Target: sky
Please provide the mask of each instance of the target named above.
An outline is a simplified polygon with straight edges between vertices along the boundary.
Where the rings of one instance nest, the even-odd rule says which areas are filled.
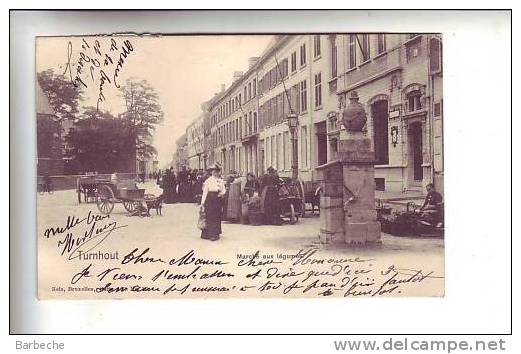
[[[84,101],[80,103],[80,107],[97,105],[101,87],[104,100],[99,102],[99,110],[109,110],[114,116],[124,111],[124,103],[117,85],[123,86],[126,79],[147,80],[158,93],[164,113],[164,121],[156,130],[153,144],[158,151],[158,158],[161,166],[169,162],[175,150],[175,141],[184,133],[187,126],[202,113],[201,104],[220,91],[220,84],[231,85],[234,71],[246,71],[248,67],[248,57],[260,56],[273,37],[262,35],[219,35],[217,36],[161,36],[39,37],[36,43],[36,72],[52,69],[57,73],[63,73],[78,85],[84,88]],[[117,62],[124,47],[128,53],[122,64],[118,67]],[[83,63],[80,74],[76,73],[79,61]],[[103,61],[106,53],[112,61]],[[102,80],[103,72],[107,77]],[[117,78],[113,77],[117,70]],[[80,80],[88,87],[84,87]]]

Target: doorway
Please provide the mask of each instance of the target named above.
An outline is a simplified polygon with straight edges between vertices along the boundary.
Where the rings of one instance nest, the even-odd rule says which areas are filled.
[[[381,101],[374,102],[371,106],[371,111],[373,119],[374,143],[375,154],[376,164],[381,165],[387,165],[389,162],[389,157],[388,124],[388,100],[379,100]]]
[[[422,123],[418,122],[410,123],[409,132],[409,142],[410,140],[409,149],[411,158],[412,168],[412,176],[414,182],[421,182],[423,179],[423,152],[422,129]]]
[[[316,137],[317,141],[317,165],[319,166],[324,164],[328,162],[327,147],[328,142],[327,136],[326,125],[326,121],[315,124]]]

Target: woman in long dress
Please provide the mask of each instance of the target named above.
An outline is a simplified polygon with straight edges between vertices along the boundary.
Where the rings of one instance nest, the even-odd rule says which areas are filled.
[[[282,220],[280,216],[281,212],[278,192],[278,188],[280,181],[280,179],[276,171],[272,166],[267,169],[267,174],[263,176],[262,181],[263,194],[262,195],[264,202],[264,208],[265,220],[267,224],[274,225],[282,225]]]
[[[224,182],[220,177],[220,167],[216,165],[209,168],[211,175],[203,184],[203,191],[200,208],[204,209],[206,216],[206,228],[201,231],[201,238],[213,241],[218,240],[222,232],[221,226],[222,216],[222,209],[223,197],[225,194],[226,190]]]

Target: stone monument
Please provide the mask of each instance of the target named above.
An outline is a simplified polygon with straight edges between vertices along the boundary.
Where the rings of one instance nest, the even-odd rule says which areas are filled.
[[[356,244],[381,243],[381,233],[380,224],[377,220],[375,205],[375,193],[374,170],[375,156],[371,140],[363,132],[367,119],[363,105],[359,102],[357,92],[352,91],[349,98],[350,104],[342,111],[342,119],[345,130],[341,132],[338,149],[339,159],[317,168],[317,173],[322,185],[321,210],[321,225],[320,240],[325,243],[339,243]],[[338,208],[342,207],[340,214]]]

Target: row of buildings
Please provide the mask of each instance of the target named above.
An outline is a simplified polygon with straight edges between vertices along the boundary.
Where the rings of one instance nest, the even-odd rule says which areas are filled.
[[[291,136],[286,119],[289,113],[298,114],[297,141],[299,178],[309,182],[315,178],[315,167],[337,159],[340,122],[338,113],[346,106],[348,94],[355,90],[366,109],[368,118],[366,133],[373,138],[376,157],[375,182],[377,190],[398,192],[423,190],[426,184],[433,182],[439,190],[443,190],[443,118],[442,77],[442,40],[440,35],[434,34],[365,34],[276,35],[260,57],[251,57],[246,72],[234,72],[233,83],[202,104],[202,113],[188,127],[185,135],[177,141],[176,164],[199,169],[218,161],[226,172],[236,171],[242,174],[249,172],[260,175],[271,165],[283,176],[291,176]]]

